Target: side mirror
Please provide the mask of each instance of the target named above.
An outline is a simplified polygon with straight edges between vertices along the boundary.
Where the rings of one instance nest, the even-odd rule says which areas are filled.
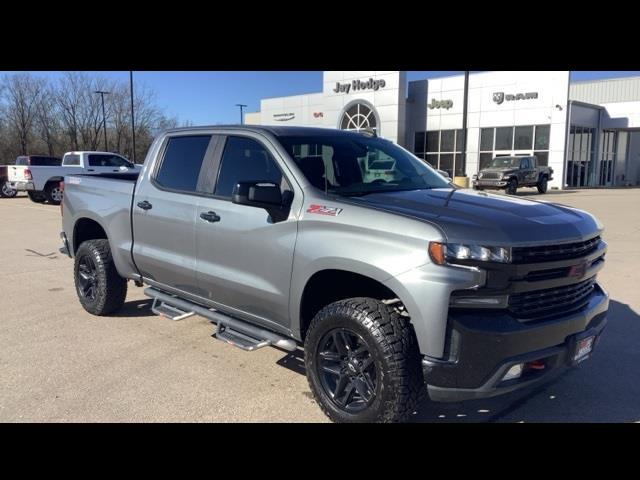
[[[234,188],[232,194],[232,203],[265,209],[272,217],[276,221],[280,221],[287,218],[290,204],[291,204],[289,192],[282,193],[279,185],[266,181],[254,181],[250,182],[238,182]]]

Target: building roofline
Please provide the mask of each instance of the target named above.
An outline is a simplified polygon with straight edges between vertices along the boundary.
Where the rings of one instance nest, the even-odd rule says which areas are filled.
[[[640,80],[640,76],[634,75],[635,76],[620,77],[612,78],[608,78],[589,80],[571,81],[570,83],[571,85],[575,84],[596,83],[611,82],[615,81],[636,80]]]
[[[605,107],[601,106],[602,105],[594,104],[577,100],[569,99],[569,102],[571,102],[571,104],[585,107],[589,108],[593,108],[603,110],[605,110]]]

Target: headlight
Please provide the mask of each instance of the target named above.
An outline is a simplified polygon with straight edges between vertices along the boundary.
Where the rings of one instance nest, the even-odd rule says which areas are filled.
[[[511,259],[511,249],[506,247],[502,247],[455,243],[443,244],[436,242],[430,242],[429,248],[429,252],[432,259],[436,264],[442,265],[446,263],[455,263],[459,260],[474,260],[487,262],[510,263]]]

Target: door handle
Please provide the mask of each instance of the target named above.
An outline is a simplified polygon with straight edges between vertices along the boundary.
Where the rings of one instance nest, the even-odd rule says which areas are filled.
[[[148,210],[152,208],[152,204],[145,200],[145,201],[138,202],[137,205],[140,208],[144,210]]]
[[[203,212],[200,214],[200,218],[211,223],[218,222],[221,218],[215,212],[211,211],[207,212]]]
[[[93,169],[87,169],[87,171],[92,172],[96,170]]]

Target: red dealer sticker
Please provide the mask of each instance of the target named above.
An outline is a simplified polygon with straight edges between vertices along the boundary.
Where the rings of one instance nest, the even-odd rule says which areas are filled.
[[[321,205],[311,204],[307,210],[308,213],[311,213],[323,215],[336,216],[341,213],[343,209],[339,208],[323,206]]]

